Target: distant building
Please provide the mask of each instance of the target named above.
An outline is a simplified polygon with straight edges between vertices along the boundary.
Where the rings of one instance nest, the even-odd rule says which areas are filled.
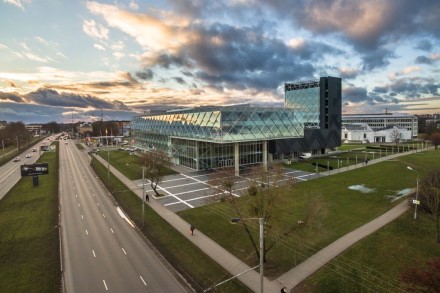
[[[42,124],[26,124],[25,127],[30,133],[31,131],[33,135],[43,135],[47,133],[42,129]]]
[[[0,129],[1,129],[7,126],[7,121],[0,121]]]
[[[394,126],[402,127],[406,129],[411,132],[411,137],[417,138],[418,134],[418,117],[413,115],[406,114],[388,113],[382,114],[355,114],[351,115],[347,114],[342,115],[342,127],[346,127],[354,123],[366,123],[372,130],[376,131],[385,130],[393,127]]]
[[[321,154],[341,144],[341,79],[333,77],[321,77],[319,81],[291,83],[285,83],[285,108],[270,108],[252,107],[248,105],[223,106],[209,106],[181,109],[158,113],[147,113],[133,117],[131,123],[132,136],[135,146],[146,151],[157,149],[167,152],[171,158],[173,163],[198,170],[227,167],[234,167],[235,173],[239,174],[239,167],[260,164],[267,166],[267,161],[289,159],[293,157],[300,156],[302,152],[309,152],[315,154]]]
[[[353,123],[342,128],[342,141],[345,143],[353,142],[362,143],[387,143],[396,142],[397,137],[400,142],[409,140],[413,137],[411,131],[403,127],[399,126],[394,126],[390,128],[382,130],[374,131],[368,124],[364,123]]]
[[[93,130],[92,124],[90,123],[83,123],[78,126],[78,132],[81,136],[85,137],[86,136],[90,136],[92,134]]]

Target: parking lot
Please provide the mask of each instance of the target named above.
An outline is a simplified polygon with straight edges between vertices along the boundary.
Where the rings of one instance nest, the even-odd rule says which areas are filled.
[[[165,195],[156,200],[174,212],[205,205],[211,203],[215,200],[216,196],[222,192],[211,185],[212,181],[212,173],[205,171],[196,171],[188,173],[166,176],[157,188],[158,192]],[[319,177],[321,175],[297,170],[287,169],[283,169],[285,180],[293,180],[297,182],[306,181]],[[243,192],[247,187],[250,180],[248,176],[244,175],[239,177],[233,189],[234,196],[241,196]],[[145,186],[146,193],[151,197],[155,194],[147,180]],[[142,188],[142,180],[136,180],[137,185]]]

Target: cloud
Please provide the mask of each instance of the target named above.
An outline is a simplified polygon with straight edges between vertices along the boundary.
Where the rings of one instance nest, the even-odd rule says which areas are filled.
[[[365,88],[359,87],[346,87],[348,88],[343,88],[342,93],[344,101],[348,101],[350,102],[357,103],[365,101],[370,99]]]
[[[437,96],[439,93],[440,84],[434,80],[426,78],[415,77],[413,78],[399,78],[386,85],[375,87],[372,91],[378,94],[388,94],[388,92],[390,96],[398,96],[404,99],[415,99],[426,98],[429,96]]]
[[[149,68],[144,68],[144,70],[142,71],[136,72],[135,76],[136,75],[139,78],[143,80],[151,80],[153,78],[154,74],[154,72]]]
[[[425,51],[431,51],[433,47],[433,46],[430,40],[426,39],[422,40],[414,47],[417,49]]]
[[[420,56],[416,57],[415,62],[417,64],[426,64],[430,65],[434,63],[435,62],[440,59],[440,53],[434,53],[427,56]]]
[[[139,8],[139,7],[138,3],[134,0],[132,0],[131,2],[130,0],[129,7],[134,10],[138,10]]]
[[[24,6],[21,0],[4,0],[5,3],[8,3],[16,6],[22,10],[24,10]],[[30,2],[30,0],[25,1],[23,2]]]
[[[94,20],[84,20],[83,23],[83,32],[90,36],[97,39],[102,39],[106,40],[108,39],[109,31],[108,29],[101,25],[96,23]]]
[[[17,93],[12,93],[4,92],[0,91],[0,101],[4,102],[6,101],[10,101],[18,103],[23,103],[24,101],[24,99]],[[0,104],[3,105],[3,103]]]
[[[346,67],[342,67],[337,69],[341,78],[350,79],[356,78],[360,71],[359,69]]]
[[[106,50],[102,45],[98,44],[95,43],[93,46],[95,48],[102,51],[106,51]]]

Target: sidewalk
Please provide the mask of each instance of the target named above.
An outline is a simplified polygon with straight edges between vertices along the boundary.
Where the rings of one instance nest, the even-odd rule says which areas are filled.
[[[291,270],[276,279],[286,286],[290,290],[299,284],[341,253],[365,237],[373,233],[398,217],[408,210],[409,208],[407,200],[404,200],[393,208],[379,217],[343,236],[304,261]]]
[[[189,233],[190,224],[185,221],[174,213],[170,211],[152,198],[150,198],[149,206],[153,209],[165,220],[206,254],[231,274],[236,275],[250,269],[251,268],[208,237],[198,230],[196,230],[193,237]],[[252,270],[238,277],[239,280],[248,287],[255,292],[260,292],[260,279],[259,272]],[[126,177],[112,166],[110,164],[110,171],[140,198],[142,197],[142,191],[137,185]],[[283,285],[276,280],[271,281],[264,277],[264,292],[279,292]],[[107,162],[99,156],[95,156],[99,161],[107,166]]]

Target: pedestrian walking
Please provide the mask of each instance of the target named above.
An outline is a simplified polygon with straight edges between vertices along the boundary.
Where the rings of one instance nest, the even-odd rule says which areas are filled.
[[[195,228],[191,223],[190,228],[190,232],[193,237],[194,233]]]
[[[283,293],[287,293],[287,291],[286,287],[283,287],[280,292]]]
[[[150,195],[146,194],[146,202],[149,202],[149,196]]]

